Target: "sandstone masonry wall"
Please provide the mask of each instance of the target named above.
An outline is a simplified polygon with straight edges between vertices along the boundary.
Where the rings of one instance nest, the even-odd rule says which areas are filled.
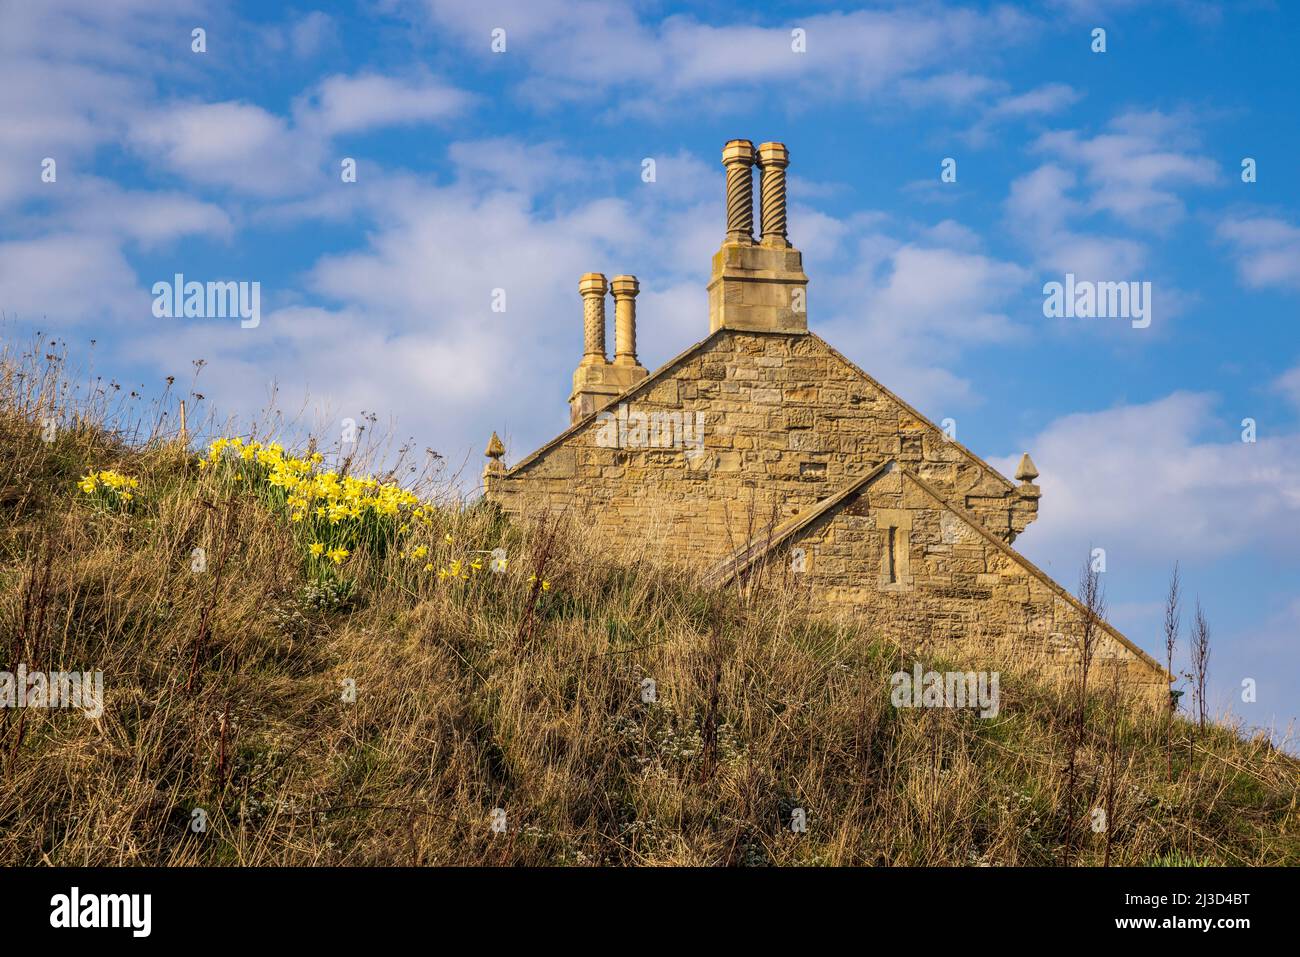
[[[775,580],[793,566],[803,571],[784,577],[794,587],[808,589],[820,604],[859,613],[882,635],[900,640],[908,648],[954,653],[955,660],[970,660],[972,651],[982,660],[1032,667],[1058,679],[1076,680],[1084,615],[1078,606],[1033,572],[1023,559],[1009,555],[902,471],[894,468],[791,537],[768,560],[779,565]],[[1116,672],[1127,696],[1160,708],[1168,703],[1168,686],[1162,668],[1107,629],[1101,632],[1089,681],[1104,690]]]
[[[1008,542],[1034,518],[1038,501],[994,472],[813,335],[749,332],[723,329],[607,407],[653,416],[675,415],[702,425],[702,451],[691,455],[688,448],[600,447],[601,418],[588,418],[515,469],[490,481],[487,495],[518,516],[542,509],[567,511],[593,527],[613,548],[650,546],[670,560],[710,563],[748,541],[756,528],[792,516],[891,458],[905,463],[972,512],[991,533]]]

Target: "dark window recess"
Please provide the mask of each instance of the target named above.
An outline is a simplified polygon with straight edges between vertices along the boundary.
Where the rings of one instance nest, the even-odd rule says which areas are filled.
[[[890,526],[887,530],[887,538],[885,559],[887,578],[888,583],[892,584],[897,582],[897,564],[896,560],[897,538],[897,527]]]

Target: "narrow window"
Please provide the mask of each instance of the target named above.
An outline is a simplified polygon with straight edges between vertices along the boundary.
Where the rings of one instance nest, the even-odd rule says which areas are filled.
[[[911,567],[910,542],[913,513],[906,509],[877,509],[875,518],[880,534],[879,542],[881,550],[879,564],[878,587],[890,591],[911,590],[913,582]]]
[[[887,583],[893,584],[897,582],[897,566],[896,559],[897,537],[897,527],[892,525],[888,527],[885,559]]]

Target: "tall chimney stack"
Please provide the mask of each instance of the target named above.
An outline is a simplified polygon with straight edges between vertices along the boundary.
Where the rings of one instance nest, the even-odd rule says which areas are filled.
[[[637,361],[635,333],[635,298],[640,288],[635,276],[617,275],[610,284],[601,273],[589,273],[582,276],[579,283],[579,292],[583,299],[584,352],[573,377],[573,391],[569,399],[571,423],[606,407],[621,393],[646,377],[649,372]],[[606,356],[606,294],[611,288],[615,298],[615,360],[611,363]]]
[[[606,276],[599,273],[587,273],[580,278],[579,291],[583,298],[584,314],[584,353],[580,365],[602,365],[606,363],[605,334],[606,330],[605,297],[607,290]]]
[[[807,277],[802,270],[802,255],[790,242],[787,235],[786,202],[786,171],[790,157],[784,144],[769,142],[762,144],[756,154],[761,173],[761,239],[756,245],[753,238],[753,197],[752,170],[756,155],[750,140],[732,140],[725,145],[721,159],[726,170],[726,232],[720,249],[713,257],[709,294],[711,332],[724,328],[747,331],[790,333],[807,333]]]
[[[752,171],[755,159],[752,141],[739,139],[730,141],[724,147],[722,160],[726,170],[726,199],[727,229],[725,243],[753,244],[753,194]]]
[[[614,365],[619,366],[637,366],[635,298],[639,291],[639,284],[636,278],[630,275],[615,276],[611,283],[611,289],[615,302],[615,354]]]
[[[769,247],[788,248],[786,210],[786,181],[785,170],[789,162],[788,150],[782,143],[768,142],[759,146],[758,153],[761,175],[761,245]]]

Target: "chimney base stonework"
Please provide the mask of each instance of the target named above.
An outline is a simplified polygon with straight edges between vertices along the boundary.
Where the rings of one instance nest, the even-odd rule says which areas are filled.
[[[712,277],[708,285],[710,321],[710,333],[724,328],[744,331],[764,331],[794,333],[807,333],[807,276],[803,271],[801,253],[796,249],[724,243],[712,259]]]
[[[575,423],[584,417],[605,408],[620,394],[648,376],[647,370],[640,366],[623,366],[607,363],[602,365],[580,365],[573,375],[573,390],[569,399],[571,413],[570,422]]]

